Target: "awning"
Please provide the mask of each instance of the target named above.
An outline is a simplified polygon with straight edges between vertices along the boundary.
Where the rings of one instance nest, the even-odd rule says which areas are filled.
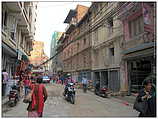
[[[21,50],[17,49],[18,55],[18,59],[20,60],[29,61],[29,60],[28,56],[24,54]]]
[[[2,43],[2,52],[7,53],[5,54],[10,54],[8,55],[14,58],[17,58],[17,54],[16,50],[10,47],[4,43]],[[3,50],[3,48],[4,48],[4,49]]]
[[[151,57],[155,55],[156,55],[154,51],[156,50],[154,48],[150,48],[148,49],[147,49],[135,52],[127,54],[128,55],[123,56],[124,61],[125,60],[129,60],[138,59],[146,57]]]
[[[145,43],[140,45],[133,48],[129,48],[129,49],[123,51],[122,54],[126,54],[134,52],[145,49],[150,48],[155,46],[155,43],[153,42],[149,43]]]

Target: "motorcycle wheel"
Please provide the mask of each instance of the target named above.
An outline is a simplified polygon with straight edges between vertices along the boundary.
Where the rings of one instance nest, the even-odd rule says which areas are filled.
[[[9,102],[9,106],[12,107],[14,107],[16,105],[15,102]]]
[[[73,93],[70,99],[72,104],[76,103],[75,102],[75,95]]]
[[[101,97],[107,98],[107,94],[103,94],[103,96]]]

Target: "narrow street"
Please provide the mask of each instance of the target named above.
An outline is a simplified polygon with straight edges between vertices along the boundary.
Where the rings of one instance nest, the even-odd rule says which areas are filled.
[[[63,98],[62,93],[64,88],[62,85],[52,84],[47,84],[46,86],[49,96],[45,104],[44,111],[44,117],[137,117],[138,113],[134,110],[133,109],[132,105],[126,106],[128,105],[125,105],[118,99],[110,97],[111,98],[102,98],[93,94],[93,92],[91,92],[83,93],[82,90],[78,89],[77,90],[76,101],[75,105],[73,105],[68,102]],[[12,108],[2,107],[7,109],[3,109],[3,117],[27,117],[27,113],[26,108],[27,108],[27,104],[23,103],[22,100],[17,104],[17,106]]]

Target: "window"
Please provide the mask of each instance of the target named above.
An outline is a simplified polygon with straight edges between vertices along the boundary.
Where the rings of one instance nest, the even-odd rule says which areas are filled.
[[[96,29],[96,31],[94,33],[95,37],[94,35],[95,39],[93,40],[95,40],[95,44],[99,43],[98,42],[98,29]]]
[[[77,43],[77,50],[79,50],[79,43]]]
[[[21,42],[20,45],[22,49],[23,47],[23,41],[24,37],[22,33],[21,35]]]
[[[108,23],[109,27],[113,27],[113,18],[110,18],[108,21]]]
[[[4,21],[4,26],[7,26],[7,12],[5,10]]]
[[[83,58],[84,68],[86,65],[86,56],[84,54]]]
[[[86,38],[84,38],[84,45],[86,45]]]
[[[129,22],[129,27],[130,37],[133,37],[138,35],[142,33],[143,33],[143,18],[144,17],[140,16],[135,19]]]
[[[114,56],[114,48],[109,48],[110,52],[110,56]]]
[[[113,31],[113,19],[111,17],[108,21],[109,32],[109,36]]]

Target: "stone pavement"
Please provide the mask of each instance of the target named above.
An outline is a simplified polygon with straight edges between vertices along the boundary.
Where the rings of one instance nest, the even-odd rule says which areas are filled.
[[[9,100],[7,96],[3,97],[2,98],[2,105],[6,104]]]
[[[94,95],[94,93],[88,91],[87,93],[83,93],[83,91],[77,89],[76,98],[76,102],[74,105],[70,103],[63,99],[62,93],[64,89],[64,87],[60,85],[53,84],[47,84],[46,87],[49,95],[48,99],[45,104],[44,111],[44,117],[137,117],[139,113],[132,109],[134,108],[133,107],[131,103],[131,105],[127,105],[123,104],[123,101],[119,99],[111,97],[109,98],[104,98]],[[24,104],[21,100],[16,107],[11,108],[11,110],[4,112],[3,113],[3,117],[27,117],[27,113],[26,109],[28,104]]]

